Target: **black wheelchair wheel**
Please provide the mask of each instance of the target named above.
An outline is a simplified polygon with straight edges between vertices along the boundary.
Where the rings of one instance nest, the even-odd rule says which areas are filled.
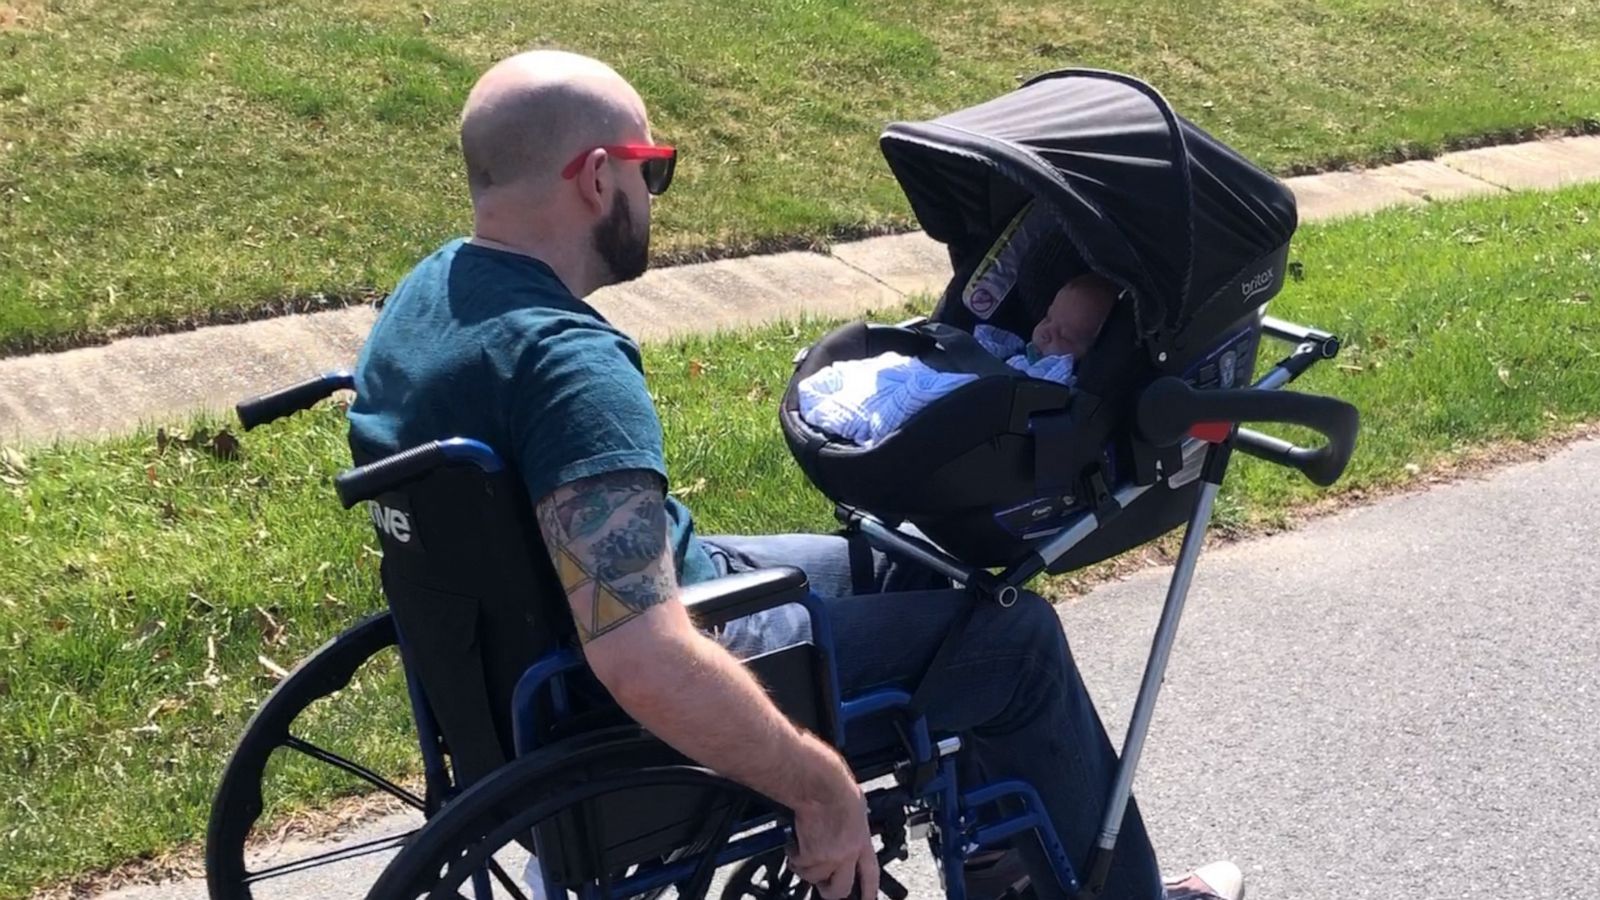
[[[366,790],[377,789],[422,812],[428,801],[350,756],[355,754],[328,749],[331,741],[307,739],[306,734],[321,709],[311,709],[320,701],[329,700],[322,707],[338,704],[330,699],[352,685],[359,673],[382,672],[401,685],[380,700],[397,716],[406,693],[398,671],[397,633],[390,613],[372,615],[331,640],[303,660],[272,692],[252,717],[225,768],[211,808],[205,851],[208,890],[212,900],[254,900],[253,888],[265,881],[398,846],[415,828],[387,838],[340,847],[336,852],[313,855],[252,870],[246,862],[254,831],[266,805],[264,785],[291,765],[330,767],[327,776]]]
[[[786,853],[781,849],[748,859],[736,869],[719,895],[720,900],[810,900],[815,896],[815,889],[801,878],[789,867]]]
[[[716,851],[728,843],[737,825],[771,806],[756,793],[689,762],[634,726],[623,726],[570,739],[517,759],[474,785],[437,813],[390,863],[367,895],[370,900],[477,897],[486,900],[485,887],[492,896],[526,900],[530,893],[524,883],[507,877],[506,872],[521,871],[527,859],[528,839],[536,827],[552,826],[558,816],[573,816],[591,830],[600,818],[598,802],[639,796],[641,791],[680,790],[703,805],[690,817],[699,823],[692,843],[658,859],[699,859],[691,874],[673,886],[683,900],[703,900],[711,889]],[[622,898],[609,887],[635,869],[629,868],[609,873],[595,880],[600,897]],[[663,889],[629,897],[659,896]]]

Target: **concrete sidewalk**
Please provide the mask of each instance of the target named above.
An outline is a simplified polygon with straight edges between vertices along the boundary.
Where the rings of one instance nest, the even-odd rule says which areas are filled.
[[[1162,861],[1173,872],[1213,859],[1232,858],[1246,870],[1252,900],[1453,900],[1462,896],[1531,900],[1591,897],[1600,867],[1600,836],[1593,824],[1600,802],[1600,594],[1600,440],[1488,477],[1387,500],[1312,523],[1299,531],[1210,551],[1202,558],[1135,789]],[[1060,613],[1076,657],[1114,739],[1122,737],[1170,572],[1159,568],[1101,588]],[[289,900],[360,895],[384,864],[381,858],[301,877],[269,895]],[[925,854],[893,869],[919,900],[943,896]],[[119,891],[118,900],[203,898],[204,884],[197,881]],[[399,818],[370,822],[361,835],[370,838],[415,827]]]
[[[0,361],[0,441],[36,441],[113,433],[201,409],[227,410],[238,400],[326,370],[350,366],[374,318],[374,309],[364,306],[160,336],[124,339],[105,346]],[[638,281],[599,292],[592,301],[615,325],[645,341],[803,316],[850,316],[942,291],[950,270],[943,248],[918,232],[839,245],[827,253],[787,253],[660,269]],[[1305,222],[1472,195],[1600,180],[1600,135],[1486,148],[1364,171],[1337,172],[1289,179]]]

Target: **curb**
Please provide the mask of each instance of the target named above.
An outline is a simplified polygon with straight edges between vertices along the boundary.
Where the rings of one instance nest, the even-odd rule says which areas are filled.
[[[376,315],[373,306],[360,306],[125,340],[106,345],[0,360],[0,440],[34,443],[121,433],[174,416],[227,410],[238,400],[320,372],[351,365]],[[805,317],[851,317],[942,291],[950,270],[944,248],[918,231],[836,245],[828,253],[790,252],[657,269],[635,282],[598,291],[590,301],[618,327],[645,343]],[[1315,222],[1390,208],[1514,190],[1547,189],[1600,180],[1600,136],[1580,136],[1475,149],[1373,169],[1332,172],[1286,179],[1299,202],[1301,222]]]

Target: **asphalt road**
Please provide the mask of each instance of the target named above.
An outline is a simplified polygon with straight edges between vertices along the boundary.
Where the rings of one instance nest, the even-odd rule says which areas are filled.
[[[1165,867],[1174,872],[1217,858],[1232,858],[1246,870],[1252,898],[1574,898],[1591,896],[1600,880],[1600,483],[1600,442],[1590,441],[1535,464],[1357,509],[1284,535],[1209,552],[1203,557],[1136,788]],[[1081,667],[1115,736],[1124,729],[1169,573],[1150,570],[1065,607],[1061,616]],[[273,897],[355,896],[372,875],[347,868]],[[917,898],[938,896],[937,883],[926,861],[911,860],[898,870]],[[200,884],[128,890],[117,897],[204,897]]]

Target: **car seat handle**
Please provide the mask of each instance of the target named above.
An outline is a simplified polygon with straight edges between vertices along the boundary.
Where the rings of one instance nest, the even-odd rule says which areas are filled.
[[[1265,446],[1253,432],[1240,448],[1270,461],[1298,469],[1319,486],[1329,486],[1341,477],[1354,451],[1359,427],[1359,414],[1355,407],[1344,401],[1320,395],[1262,388],[1197,390],[1177,377],[1167,376],[1154,381],[1141,395],[1137,411],[1137,428],[1155,446],[1170,446],[1183,440],[1198,424],[1211,423],[1277,422],[1311,428],[1325,437],[1327,442],[1317,449],[1300,448],[1280,441],[1281,446]]]

